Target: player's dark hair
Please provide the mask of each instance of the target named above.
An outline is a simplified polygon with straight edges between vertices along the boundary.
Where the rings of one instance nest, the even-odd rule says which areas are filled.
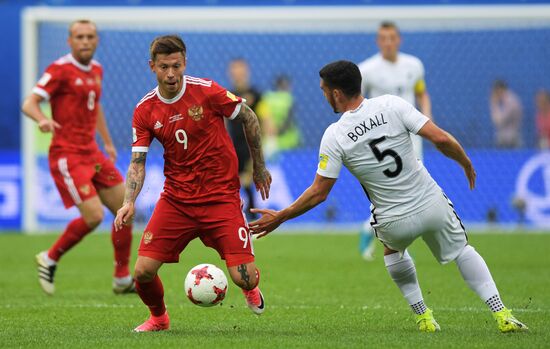
[[[351,61],[339,60],[326,65],[319,71],[319,75],[327,86],[332,89],[338,89],[342,91],[346,97],[351,98],[355,97],[361,93],[361,81],[362,79],[360,71],[357,65]]]
[[[96,29],[97,32],[97,27],[96,23],[91,20],[87,19],[78,19],[73,21],[69,24],[68,31],[69,37],[72,36],[72,30],[74,25],[77,24],[89,24],[93,25]]]
[[[174,53],[181,52],[185,58],[186,54],[186,47],[183,41],[180,36],[176,35],[163,35],[155,38],[152,42],[150,46],[150,52],[151,60],[155,62],[156,55],[161,54],[166,54],[168,55]]]
[[[400,35],[400,32],[398,27],[395,22],[389,21],[384,21],[380,23],[379,28],[380,29],[393,29],[398,33],[396,34]]]
[[[505,80],[501,79],[496,79],[493,83],[493,90],[499,89],[503,89],[504,90],[508,88],[508,86]]]

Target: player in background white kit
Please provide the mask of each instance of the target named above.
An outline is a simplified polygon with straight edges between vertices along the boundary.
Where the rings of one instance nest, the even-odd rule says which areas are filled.
[[[424,67],[421,61],[416,57],[399,51],[401,40],[399,29],[394,22],[385,21],[380,24],[377,35],[377,44],[380,52],[360,63],[359,67],[362,77],[362,95],[371,98],[389,94],[401,97],[411,104],[416,105],[423,114],[431,118],[431,102],[424,78]],[[362,257],[368,261],[374,258],[375,241],[372,229],[368,220],[363,224],[360,234],[360,242],[359,247]],[[422,137],[411,134],[414,150],[418,159],[423,160]]]
[[[385,245],[384,259],[387,270],[416,315],[416,321],[420,331],[434,332],[440,329],[430,310],[425,305],[417,279],[415,266],[406,248],[418,237],[422,237],[437,260],[443,264],[454,261],[466,283],[490,308],[501,332],[527,330],[526,326],[517,320],[503,304],[486,263],[473,247],[468,244],[465,230],[451,203],[420,161],[415,156],[409,133],[418,134],[430,141],[445,155],[454,160],[463,168],[471,190],[475,185],[476,173],[469,158],[455,138],[437,126],[428,118],[400,97],[387,95],[366,100],[360,93],[361,76],[358,67],[350,61],[338,61],[325,66],[319,73],[321,80],[320,86],[327,100],[336,113],[343,113],[339,120],[328,127],[321,141],[318,170],[313,184],[290,206],[280,211],[257,209],[252,210],[263,215],[258,221],[250,223],[251,231],[261,237],[272,231],[285,221],[301,215],[324,201],[338,178],[343,165],[358,179],[371,201],[372,223],[379,240]]]

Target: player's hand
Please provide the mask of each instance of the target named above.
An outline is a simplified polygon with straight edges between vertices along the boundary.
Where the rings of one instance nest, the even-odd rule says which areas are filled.
[[[56,128],[58,129],[62,128],[60,127],[62,126],[52,119],[43,119],[45,120],[41,120],[38,124],[40,131],[44,133],[53,132]]]
[[[470,163],[469,165],[464,167],[464,171],[469,183],[469,187],[471,191],[472,190],[475,188],[475,184],[477,175],[475,170],[472,164]]]
[[[119,230],[125,225],[131,224],[132,221],[135,213],[134,203],[130,202],[125,204],[117,211],[117,214],[114,221],[115,230],[117,231]]]
[[[117,152],[115,147],[113,147],[115,146],[111,144],[109,145],[105,145],[105,150],[108,155],[110,160],[114,163],[116,162],[117,156]]]
[[[272,178],[271,175],[264,165],[257,169],[254,167],[253,174],[253,180],[257,191],[259,191],[263,200],[269,199],[270,186],[272,182]]]
[[[258,220],[249,223],[249,226],[251,233],[257,236],[258,239],[268,234],[280,226],[283,222],[280,211],[276,211],[271,209],[260,209],[252,208],[250,211],[254,213],[258,213],[262,215]]]

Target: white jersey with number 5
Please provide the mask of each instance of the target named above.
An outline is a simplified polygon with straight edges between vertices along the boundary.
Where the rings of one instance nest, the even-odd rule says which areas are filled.
[[[441,190],[420,161],[416,158],[409,133],[416,134],[429,119],[400,97],[388,95],[364,100],[357,109],[345,112],[338,121],[329,126],[322,137],[317,174],[330,178],[337,178],[343,164],[359,180],[371,202],[371,210],[374,222],[387,222],[414,214],[430,206],[435,198],[441,197]]]

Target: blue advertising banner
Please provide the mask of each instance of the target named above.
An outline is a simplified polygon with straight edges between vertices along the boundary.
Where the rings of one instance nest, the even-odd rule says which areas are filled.
[[[521,151],[477,150],[468,151],[478,173],[477,188],[470,192],[461,167],[435,150],[428,148],[425,152],[425,164],[431,174],[454,203],[458,214],[466,224],[490,224],[521,225],[539,227],[550,226],[550,196],[546,189],[550,182],[550,152]],[[297,198],[312,182],[316,172],[318,153],[313,150],[283,152],[269,162],[269,167],[274,178],[270,199],[264,202],[258,196],[256,201],[259,207],[284,208]],[[285,225],[290,228],[294,224],[359,224],[369,217],[369,203],[360,185],[347,170],[343,170],[328,199],[318,207]],[[49,173],[46,158],[39,160],[37,177],[39,192],[36,199],[39,228],[44,229],[61,228],[67,221],[78,214],[77,209],[65,210]],[[135,223],[145,224],[149,218],[160,193],[164,182],[162,152],[153,150],[148,156],[146,181],[137,202],[138,212]],[[7,165],[10,171],[1,171],[0,188],[5,200],[1,201],[2,227],[10,226],[17,227],[20,221],[20,182],[17,170],[19,164]],[[118,163],[125,174],[128,160]],[[112,216],[108,215],[103,228],[108,228]]]
[[[21,218],[22,214],[21,201],[22,194],[21,187],[21,173],[20,156],[19,152],[4,151],[0,153],[0,231],[11,230],[16,230],[20,228],[21,224]]]

